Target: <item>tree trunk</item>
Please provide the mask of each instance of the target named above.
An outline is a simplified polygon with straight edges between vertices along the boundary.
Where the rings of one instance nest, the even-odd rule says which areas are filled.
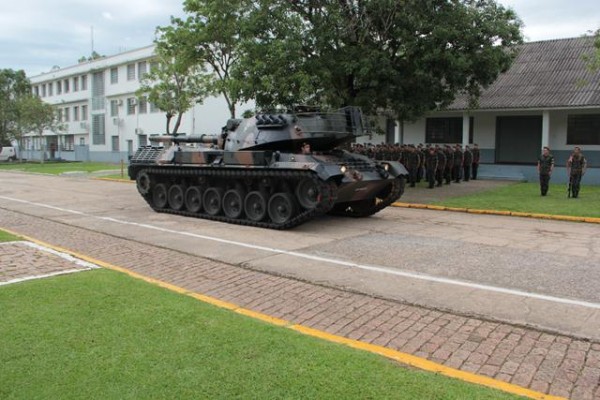
[[[182,112],[178,113],[177,117],[173,131],[173,134],[177,134],[181,123],[182,117]]]
[[[170,122],[172,118],[172,114],[170,113],[166,113],[166,134],[169,135],[170,133]]]

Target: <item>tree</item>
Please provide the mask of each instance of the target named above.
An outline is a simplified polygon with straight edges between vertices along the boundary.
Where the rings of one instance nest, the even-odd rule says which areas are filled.
[[[596,72],[600,71],[600,28],[594,33],[594,44],[595,50],[592,54],[584,56],[584,60],[588,63],[588,65],[591,71]]]
[[[5,145],[10,145],[10,140],[16,129],[18,124],[18,99],[31,94],[31,85],[23,70],[16,71],[11,69],[2,69],[0,72],[0,146]]]
[[[142,79],[142,85],[137,93],[138,97],[147,97],[150,102],[166,113],[166,134],[177,134],[181,123],[182,115],[192,107],[194,103],[201,102],[210,93],[207,74],[203,65],[198,63],[195,57],[195,50],[190,48],[188,44],[190,39],[188,36],[170,29],[159,28],[160,36],[155,42],[156,63],[152,63],[150,71]],[[171,129],[171,122],[173,117],[177,117],[172,132]]]
[[[49,104],[44,102],[37,96],[30,94],[20,98],[17,106],[18,112],[18,122],[17,127],[13,133],[13,138],[19,142],[21,150],[23,148],[22,143],[24,134],[29,133],[33,133],[37,135],[41,144],[41,151],[40,162],[44,162],[46,148],[43,139],[43,133],[46,131],[51,131],[55,133],[59,133],[65,129],[64,125],[57,118],[56,110]],[[22,159],[22,150],[20,153]]]
[[[206,65],[212,73],[212,79],[208,80],[210,92],[221,94],[227,103],[231,118],[235,118],[238,104],[242,103],[244,81],[237,79],[233,75],[234,68],[239,65],[242,40],[248,32],[246,28],[255,2],[251,0],[185,0],[184,5],[184,11],[190,15],[186,19],[172,18],[170,26],[159,28],[159,31],[167,41],[187,48],[187,52],[202,66]]]
[[[91,55],[89,56],[83,56],[78,59],[78,63],[83,63],[92,61],[106,57],[105,55],[102,55],[95,51],[92,51]]]
[[[368,113],[391,112],[396,118],[404,120],[414,119],[429,111],[450,104],[459,93],[467,93],[475,100],[482,89],[494,82],[500,73],[508,68],[515,54],[515,45],[521,43],[521,23],[514,12],[499,5],[493,0],[335,0],[293,0],[286,2],[275,0],[258,0],[246,27],[253,32],[245,36],[237,73],[252,85],[245,93],[246,98],[256,98],[259,106],[287,105],[291,102],[314,101],[332,106],[359,105]]]

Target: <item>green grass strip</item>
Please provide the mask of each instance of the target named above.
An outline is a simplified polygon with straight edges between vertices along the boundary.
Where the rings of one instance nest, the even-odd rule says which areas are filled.
[[[17,241],[22,240],[16,236],[10,234],[4,231],[0,230],[0,242],[6,242]]]
[[[75,171],[88,173],[103,170],[109,170],[118,169],[121,167],[115,164],[94,162],[47,162],[43,164],[31,162],[32,163],[23,163],[16,162],[12,163],[6,163],[0,164],[0,171],[7,170],[11,170],[38,173],[43,173],[57,175],[67,172],[75,172]]]
[[[271,399],[288,398],[364,399],[507,399],[514,396],[437,375],[409,369],[378,356],[316,339],[229,312],[111,271],[99,270],[0,287],[2,314],[0,321],[0,399],[58,398],[63,399],[99,398],[106,399],[156,398],[160,399],[237,398]]]
[[[567,198],[567,185],[551,184],[547,197],[541,197],[538,183],[519,183],[475,194],[448,199],[434,204],[452,207],[533,213],[559,215],[589,217],[600,217],[600,186],[593,186],[585,185],[585,180],[578,199]]]

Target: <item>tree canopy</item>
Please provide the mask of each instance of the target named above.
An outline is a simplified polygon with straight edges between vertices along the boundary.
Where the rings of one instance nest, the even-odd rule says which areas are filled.
[[[268,108],[310,103],[334,107],[349,105],[360,106],[369,113],[387,113],[397,118],[407,120],[416,118],[431,110],[446,106],[460,93],[467,93],[475,100],[482,89],[494,82],[500,73],[508,68],[514,56],[515,45],[522,43],[521,23],[515,13],[491,0],[236,0],[185,0],[184,9],[188,14],[187,19],[174,19],[171,26],[162,29],[169,32],[172,40],[194,52],[198,63],[208,65],[215,75],[214,88],[225,96],[234,117],[236,103],[254,99],[259,107]]]
[[[18,128],[19,116],[19,102],[22,97],[27,96],[31,94],[31,85],[23,70],[16,71],[11,69],[2,69],[0,72],[0,145],[9,145],[15,134]]]

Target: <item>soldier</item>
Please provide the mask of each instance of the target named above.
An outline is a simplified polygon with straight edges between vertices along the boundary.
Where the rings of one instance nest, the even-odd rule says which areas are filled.
[[[446,156],[444,152],[440,146],[436,145],[436,152],[438,163],[437,167],[436,172],[437,187],[441,187],[443,183],[444,175],[446,167]]]
[[[541,194],[542,196],[546,196],[548,191],[550,178],[552,174],[555,165],[554,158],[550,151],[549,147],[544,147],[542,155],[538,158],[537,169],[539,175]]]
[[[472,179],[477,181],[478,169],[480,161],[480,150],[478,144],[474,144],[474,146],[472,152],[473,157],[472,170]]]
[[[454,154],[454,162],[453,167],[452,178],[454,179],[455,183],[460,183],[463,161],[463,153],[461,147],[458,143],[455,147]]]
[[[427,181],[429,185],[428,188],[433,190],[435,183],[435,178],[438,165],[438,158],[434,148],[433,147],[429,147],[426,157],[425,163],[426,177]]]
[[[451,184],[452,178],[452,173],[454,162],[454,153],[450,145],[446,145],[445,147],[446,163],[446,167],[444,173],[445,180],[447,185]]]
[[[409,146],[409,150],[407,158],[407,168],[409,173],[409,177],[410,187],[415,187],[417,180],[417,171],[420,165],[420,159],[418,154],[418,150],[413,146]]]
[[[417,172],[416,181],[418,183],[420,183],[423,177],[423,171],[425,163],[425,157],[426,153],[425,153],[423,148],[423,144],[419,144],[416,149],[416,152],[418,156],[419,160],[419,164],[417,168]]]
[[[587,169],[587,161],[581,151],[580,147],[575,147],[574,151],[568,160],[567,165],[567,170],[569,175],[570,181],[569,187],[570,187],[573,198],[578,198],[579,193],[580,189],[580,184],[582,177],[585,173]]]
[[[465,148],[463,156],[463,172],[464,170],[463,177],[464,181],[467,182],[470,180],[471,174],[471,170],[473,159],[473,155],[471,151],[469,146],[467,145]]]

